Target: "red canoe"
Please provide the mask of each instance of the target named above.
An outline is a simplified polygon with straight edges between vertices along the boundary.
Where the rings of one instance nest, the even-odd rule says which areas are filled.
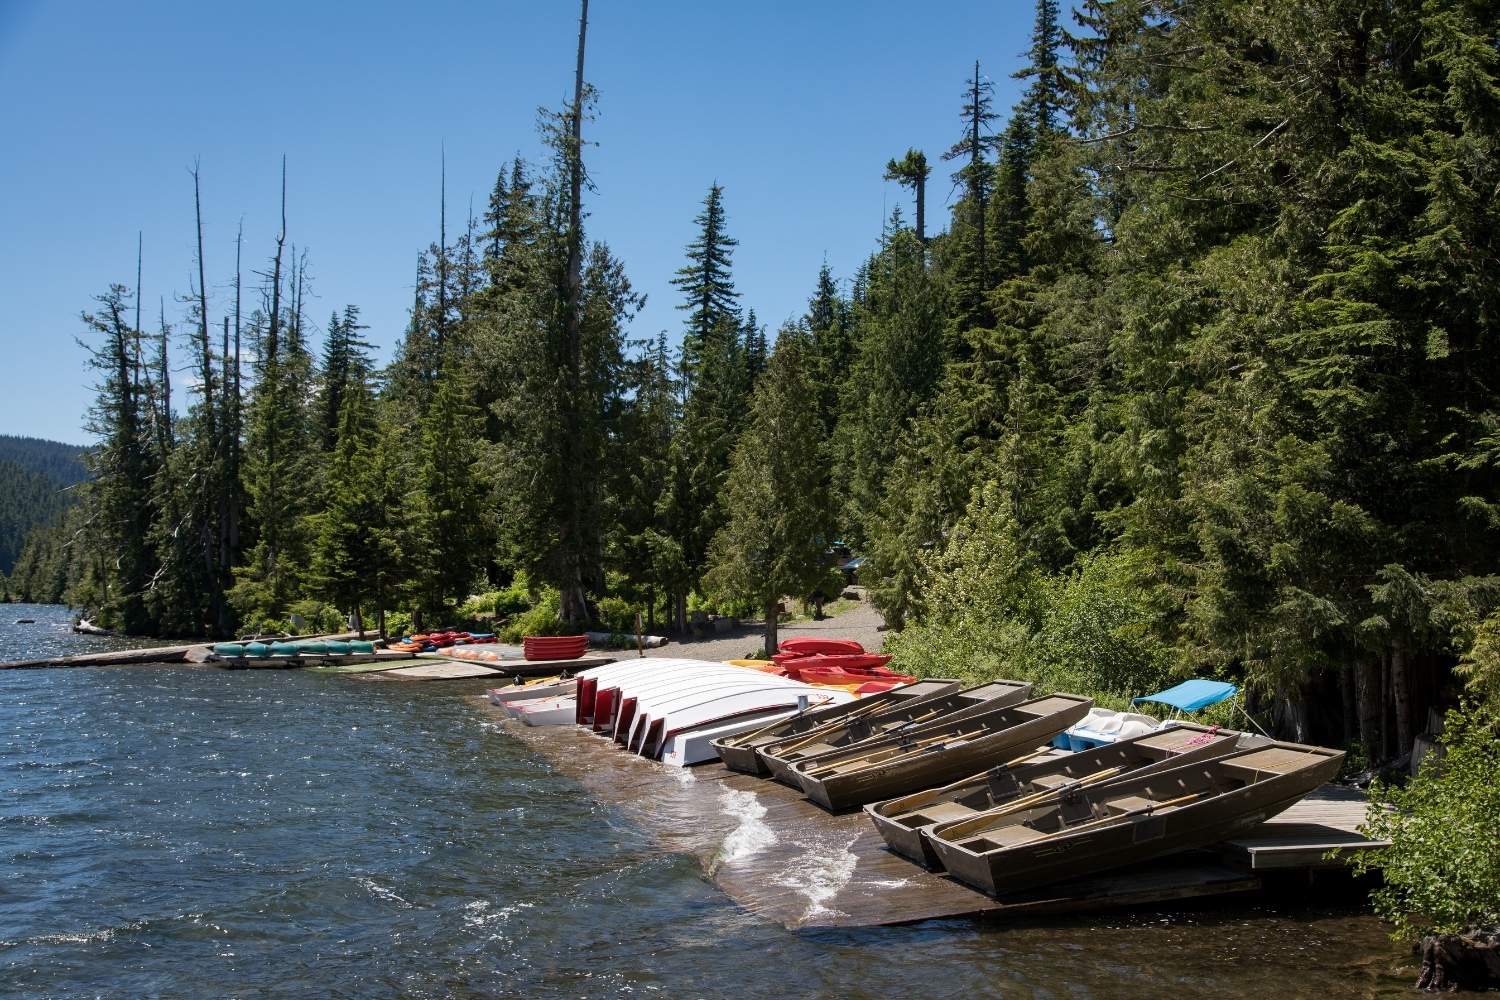
[[[861,654],[865,652],[863,646],[855,640],[839,639],[825,639],[813,637],[790,637],[779,642],[778,651],[785,653],[794,653],[802,655],[821,654]]]

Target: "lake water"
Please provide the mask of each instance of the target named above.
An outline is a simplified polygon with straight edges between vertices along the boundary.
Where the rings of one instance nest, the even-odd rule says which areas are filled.
[[[704,879],[696,857],[665,853],[616,809],[593,803],[466,698],[425,685],[363,682],[347,676],[162,666],[0,672],[0,996],[243,997],[588,997],[660,995],[679,997],[1131,997],[1162,991],[1227,998],[1407,996],[1414,976],[1409,956],[1389,943],[1379,922],[1346,904],[1246,903],[1019,927],[964,920],[860,931],[789,932],[744,913]],[[107,645],[52,630],[65,612],[12,605],[0,608],[0,622],[35,616],[39,626],[0,625],[0,659]]]

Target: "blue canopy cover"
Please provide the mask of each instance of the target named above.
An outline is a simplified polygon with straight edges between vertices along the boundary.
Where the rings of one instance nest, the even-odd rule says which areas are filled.
[[[1133,698],[1132,703],[1152,702],[1168,704],[1183,711],[1192,712],[1231,698],[1237,693],[1238,689],[1235,685],[1225,682],[1202,679],[1191,679],[1157,694]]]

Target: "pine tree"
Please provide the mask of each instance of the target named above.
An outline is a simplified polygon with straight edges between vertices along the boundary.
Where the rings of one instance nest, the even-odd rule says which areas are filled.
[[[379,493],[370,478],[379,471],[369,462],[375,428],[371,394],[363,379],[343,386],[334,446],[329,459],[325,499],[320,509],[309,517],[310,553],[308,580],[309,592],[353,613],[362,635],[361,605],[371,596],[369,585],[370,566],[380,560],[380,539],[377,533]]]
[[[869,262],[866,288],[854,307],[855,356],[845,388],[834,450],[840,462],[835,477],[844,490],[844,509],[841,519],[852,545],[861,545],[868,536],[868,523],[883,496],[885,481],[907,426],[936,389],[944,364],[942,296],[924,262],[924,249],[909,229],[894,228],[886,247]]]
[[[317,406],[320,442],[325,453],[333,451],[339,440],[344,400],[351,387],[365,383],[374,368],[369,353],[370,345],[359,337],[359,331],[367,328],[359,323],[359,308],[351,304],[345,306],[342,316],[336,313],[330,318],[325,334],[324,350],[319,373],[319,395]]]
[[[450,607],[468,597],[488,556],[487,533],[476,469],[479,422],[462,386],[452,377],[441,377],[423,423],[413,509],[413,550],[411,589],[416,611],[413,622],[442,619]]]
[[[927,241],[925,226],[925,203],[926,183],[931,171],[924,152],[909,148],[901,160],[891,159],[886,166],[884,180],[896,181],[905,187],[912,188],[915,200],[915,229],[917,237],[924,245]]]
[[[993,283],[986,238],[989,200],[993,189],[993,167],[987,156],[999,143],[990,129],[997,117],[993,109],[993,82],[981,76],[980,65],[976,60],[971,81],[967,84],[962,111],[965,130],[962,136],[943,156],[944,161],[959,160],[963,162],[954,175],[955,184],[964,188],[964,198],[954,207],[954,223],[949,239],[956,244],[951,250],[955,324],[959,331],[988,324],[986,294]]]
[[[815,443],[821,432],[816,411],[811,348],[804,333],[789,326],[779,336],[764,379],[758,383],[752,399],[750,427],[737,445],[724,490],[725,522],[713,538],[707,584],[711,589],[764,608],[766,655],[777,651],[777,606],[783,595],[808,595],[827,577],[829,534],[826,471]]]
[[[158,470],[150,466],[142,399],[134,378],[133,333],[125,318],[125,286],[111,285],[109,291],[97,298],[101,311],[83,314],[84,323],[101,341],[87,345],[90,366],[99,373],[98,398],[89,412],[87,428],[99,438],[99,448],[88,457],[92,479],[87,491],[96,551],[109,554],[108,569],[103,574],[99,622],[131,634],[149,634],[154,628],[145,599],[156,565],[147,540],[153,513],[149,483]]]
[[[715,183],[710,188],[702,210],[695,218],[699,233],[686,249],[688,263],[676,273],[671,283],[683,293],[683,302],[677,307],[689,314],[683,337],[682,362],[684,382],[689,392],[715,350],[710,343],[727,324],[737,324],[739,319],[738,295],[732,277],[732,256],[738,241],[728,235],[722,187]]]
[[[850,304],[838,291],[830,268],[825,262],[820,268],[814,293],[809,302],[805,323],[810,334],[820,423],[824,440],[832,435],[838,420],[844,389],[849,381],[855,353]]]

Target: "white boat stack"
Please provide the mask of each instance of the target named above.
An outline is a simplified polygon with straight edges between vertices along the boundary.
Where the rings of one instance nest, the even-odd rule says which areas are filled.
[[[674,766],[686,766],[718,759],[711,740],[759,728],[811,708],[855,700],[846,690],[811,685],[753,669],[706,660],[646,658],[608,664],[583,671],[575,678],[544,684],[492,691],[489,698],[513,717],[530,726],[566,725],[577,721],[576,684],[585,679],[595,682],[593,730],[629,751]]]

